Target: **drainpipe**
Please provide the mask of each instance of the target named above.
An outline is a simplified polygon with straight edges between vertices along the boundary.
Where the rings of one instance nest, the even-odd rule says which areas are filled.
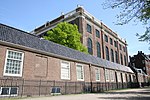
[[[91,90],[92,93],[93,91],[93,90],[92,87],[93,89],[92,77],[91,65],[92,66],[90,63],[89,66],[90,78]]]

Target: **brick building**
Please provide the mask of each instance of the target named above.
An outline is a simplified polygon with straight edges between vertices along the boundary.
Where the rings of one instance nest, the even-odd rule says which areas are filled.
[[[146,74],[149,76],[150,76],[150,55],[147,55],[142,52],[143,51],[138,51],[138,54],[137,55],[133,55],[133,57],[130,57],[130,64],[128,64],[132,67],[134,67],[140,69]]]
[[[66,21],[72,24],[76,24],[78,27],[79,32],[82,34],[82,38],[81,40],[82,42],[88,49],[89,54],[93,55],[100,58],[105,59],[112,62],[118,63],[124,65],[128,66],[128,56],[127,45],[126,41],[121,38],[113,31],[96,18],[81,7],[79,7],[74,10],[66,14],[63,14],[57,18],[51,21],[46,22],[45,24],[39,27],[32,31],[33,34],[37,34],[36,35],[41,37],[46,34],[47,31],[52,29],[53,28],[60,22]]]
[[[125,88],[130,87],[130,83],[135,81],[135,76],[133,72],[129,67],[115,63],[109,61],[101,58],[86,54],[80,52],[66,47],[40,38],[34,35],[12,27],[4,25],[5,24],[0,24],[0,96],[18,96],[45,95],[49,95],[52,93],[58,92],[62,94],[81,93],[87,91],[98,91],[98,92],[112,89]]]

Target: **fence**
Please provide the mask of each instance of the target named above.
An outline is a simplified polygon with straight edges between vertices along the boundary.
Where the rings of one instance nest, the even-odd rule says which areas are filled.
[[[37,96],[46,95],[51,95],[59,93],[64,94],[75,94],[79,93],[96,92],[101,92],[116,89],[128,88],[137,87],[139,86],[138,83],[113,83],[105,82],[107,83],[99,82],[74,82],[64,81],[66,82],[60,81],[50,81],[36,80],[32,80],[14,79],[0,79],[0,96],[28,96],[39,95]],[[144,83],[142,83],[142,86],[147,86],[150,84]]]

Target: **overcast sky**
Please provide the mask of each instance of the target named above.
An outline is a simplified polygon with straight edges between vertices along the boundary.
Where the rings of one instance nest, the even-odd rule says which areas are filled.
[[[105,24],[115,32],[122,38],[126,39],[126,40],[128,44],[128,52],[131,56],[135,54],[137,54],[138,51],[142,51],[146,54],[150,54],[150,50],[148,49],[150,46],[148,43],[144,42],[139,42],[136,36],[136,33],[140,33],[144,32],[144,27],[141,23],[137,23],[131,22],[130,23],[126,25],[120,26],[115,25],[114,22],[116,23],[117,21],[116,17],[115,17],[119,11],[120,10],[104,9],[103,8],[102,3],[106,0],[1,0],[0,5],[0,23],[1,23],[20,29],[29,32],[33,30],[35,28],[43,24],[56,18],[61,15],[62,11],[64,13],[66,13],[73,10],[79,5],[83,6],[85,10],[92,14],[95,17],[101,21]]]

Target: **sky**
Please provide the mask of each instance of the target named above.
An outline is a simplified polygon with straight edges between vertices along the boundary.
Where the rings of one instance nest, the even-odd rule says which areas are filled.
[[[150,50],[148,49],[150,46],[148,43],[144,42],[139,42],[136,33],[143,33],[145,30],[145,28],[140,22],[136,23],[132,21],[128,24],[120,26],[114,24],[118,22],[117,21],[116,15],[121,11],[117,9],[106,9],[102,6],[102,2],[103,4],[105,0],[1,0],[0,5],[0,23],[4,24],[20,29],[24,31],[30,32],[37,27],[60,16],[62,12],[67,13],[73,10],[79,5],[83,6],[84,9],[93,15],[93,16],[101,21],[111,29],[118,34],[121,38],[126,39],[128,46],[128,53],[131,57],[132,56],[138,53],[138,51],[142,51],[146,54],[150,54]]]

